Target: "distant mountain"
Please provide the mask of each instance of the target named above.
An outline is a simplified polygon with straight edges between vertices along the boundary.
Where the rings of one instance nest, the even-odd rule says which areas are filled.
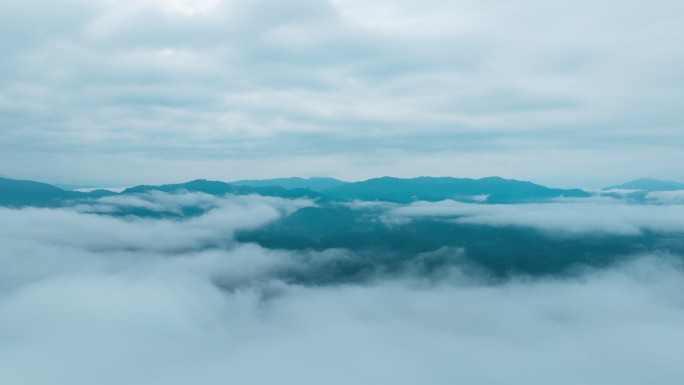
[[[235,185],[257,187],[262,187],[275,186],[287,189],[295,189],[300,188],[309,189],[313,191],[321,192],[324,190],[341,186],[350,183],[333,178],[321,177],[307,178],[295,177],[290,178],[281,178],[262,180],[242,180],[230,182],[230,184]]]
[[[80,191],[84,189],[86,189],[93,190],[93,186],[86,185],[82,185],[64,184],[59,183],[52,186],[54,186],[64,190],[71,191]]]
[[[290,199],[303,198],[315,199],[320,205],[335,200],[355,200],[384,201],[406,203],[420,200],[433,201],[452,199],[467,202],[500,203],[513,203],[538,202],[559,197],[588,197],[589,193],[576,189],[568,190],[554,189],[528,182],[493,177],[478,179],[471,179],[422,177],[411,179],[384,177],[361,182],[349,183],[329,178],[289,178],[267,181],[251,181],[264,186],[253,186],[236,184],[250,181],[240,181],[231,183],[205,180],[196,180],[184,183],[162,185],[158,186],[142,185],[122,190],[121,195],[160,191],[170,193],[186,191],[191,192],[200,192],[213,195],[248,195],[252,194]],[[106,190],[97,190],[90,192],[69,191],[47,184],[38,182],[0,178],[0,205],[15,207],[27,206],[46,207],[56,207],[70,202],[95,199],[100,197],[118,195],[114,192]],[[289,186],[306,185],[319,189],[327,184],[336,186],[319,192],[309,188],[288,188],[269,184],[278,182]]]
[[[227,194],[240,195],[248,195],[252,194],[290,199],[305,198],[314,199],[320,203],[327,203],[330,199],[317,192],[304,188],[288,189],[277,186],[254,187],[248,186],[235,186],[228,183],[218,181],[198,180],[184,183],[155,186],[142,185],[126,189],[120,193],[113,192],[108,190],[96,190],[89,192],[82,192],[65,190],[49,184],[32,181],[0,178],[0,206],[13,207],[53,207],[68,206],[78,203],[89,203],[98,198],[109,196],[146,193],[146,192],[159,191],[170,193],[181,192],[201,192],[212,195],[223,195]],[[178,217],[198,215],[203,213],[204,209],[197,207],[187,207],[181,213],[173,212],[160,212],[143,208],[121,208],[114,212],[110,212],[111,215],[130,215],[148,217]]]
[[[110,195],[115,195],[115,193],[104,190],[98,190],[88,193],[64,190],[49,184],[39,182],[24,180],[17,180],[5,178],[0,178],[0,206],[20,207],[25,206],[48,207],[54,207],[62,205],[64,201],[88,198],[95,198]]]
[[[160,191],[169,193],[183,191],[196,192],[200,192],[212,195],[223,195],[227,194],[242,195],[256,194],[258,195],[269,196],[293,199],[296,198],[323,198],[322,194],[311,190],[302,188],[288,189],[277,186],[268,186],[258,187],[235,185],[224,182],[200,179],[184,183],[157,186],[141,185],[126,189],[120,194],[131,194],[148,192],[153,191]]]
[[[405,203],[422,200],[427,201],[436,201],[450,199],[469,201],[478,196],[485,196],[486,203],[514,203],[540,201],[547,199],[561,197],[587,197],[591,195],[579,189],[566,190],[549,188],[529,182],[505,179],[498,177],[490,177],[479,179],[440,177],[421,177],[410,179],[383,177],[360,182],[351,183],[323,191],[323,193],[337,199],[352,200],[390,201],[400,203]]]
[[[235,194],[238,192],[238,188],[229,184],[224,182],[203,180],[196,180],[184,183],[160,185],[140,185],[123,190],[120,194],[133,194],[144,193],[153,191],[172,192],[182,191],[197,192],[201,192],[212,195]]]
[[[671,191],[684,190],[684,183],[673,181],[660,180],[649,178],[642,178],[619,185],[605,187],[603,190],[614,190],[619,189],[651,191]]]
[[[124,190],[122,194],[141,193],[151,191],[173,192],[180,191],[201,192],[214,195],[232,194],[237,195],[254,194],[286,198],[307,198],[316,199],[321,203],[330,199],[341,200],[355,200],[386,201],[404,203],[420,200],[433,201],[452,199],[470,202],[507,203],[536,202],[559,197],[587,197],[591,195],[579,189],[554,189],[528,182],[493,177],[478,179],[471,179],[422,177],[411,179],[384,177],[361,182],[349,183],[335,180],[331,178],[311,178],[315,179],[323,179],[323,183],[337,182],[338,186],[318,192],[308,188],[287,188],[270,184],[280,181],[286,181],[285,185],[295,186],[305,182],[321,182],[297,178],[289,178],[267,181],[251,181],[264,186],[253,186],[237,184],[250,181],[242,181],[227,183],[218,181],[198,180],[185,183],[156,186],[141,185]]]

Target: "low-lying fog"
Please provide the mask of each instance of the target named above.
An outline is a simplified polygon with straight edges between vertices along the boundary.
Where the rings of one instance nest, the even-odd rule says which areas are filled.
[[[357,256],[350,250],[283,250],[235,241],[235,231],[259,228],[316,202],[250,196],[217,198],[199,194],[155,194],[142,197],[106,198],[88,205],[56,209],[0,209],[0,382],[5,385],[210,384],[557,384],[606,385],[679,384],[684,376],[684,274],[680,256],[659,249],[641,253],[604,268],[579,267],[567,276],[513,276],[501,281],[476,268],[445,263],[437,275],[406,268],[396,275],[377,274],[361,281],[343,280],[319,284],[290,278],[319,274],[329,265]],[[530,226],[580,237],[597,231],[620,234],[657,230],[677,235],[684,232],[682,206],[633,206],[612,202],[492,206],[443,202],[384,207],[378,218],[388,227],[421,216],[438,216],[490,226]],[[174,211],[186,206],[202,206],[206,214],[181,220],[110,216],[118,207],[134,205],[161,211]],[[467,249],[443,248],[442,253],[468,253]]]

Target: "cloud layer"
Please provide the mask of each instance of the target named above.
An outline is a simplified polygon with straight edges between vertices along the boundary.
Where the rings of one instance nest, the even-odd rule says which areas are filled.
[[[255,245],[236,243],[231,236],[236,229],[262,226],[307,203],[268,198],[227,196],[213,199],[214,209],[201,216],[183,220],[101,216],[79,212],[77,208],[0,210],[0,320],[0,369],[4,384],[176,384],[275,383],[326,384],[428,383],[521,384],[678,384],[684,373],[679,361],[684,343],[684,271],[679,261],[665,257],[645,257],[610,269],[591,270],[567,279],[516,278],[495,285],[458,269],[445,270],[440,279],[418,275],[373,280],[364,284],[298,285],[284,281],[282,272],[315,268],[316,260],[345,257],[342,251],[330,250],[321,253],[269,250]],[[138,197],[149,204],[174,208],[189,201],[206,202],[206,196],[157,194]],[[128,198],[117,204],[130,205]]]
[[[475,1],[296,0],[285,3],[265,0],[132,0],[128,1],[33,0],[5,5],[0,21],[0,34],[13,37],[0,42],[4,60],[0,65],[1,159],[5,175],[66,183],[132,184],[165,182],[196,178],[229,179],[298,175],[327,175],[353,179],[385,175],[407,176],[424,175],[486,176],[495,174],[563,185],[603,184],[644,175],[677,179],[681,177],[681,88],[682,3],[664,0],[646,5],[635,1],[575,2],[528,0],[487,2]]]
[[[620,201],[609,199],[585,199],[578,201],[536,204],[490,205],[470,204],[447,200],[440,202],[419,202],[409,205],[390,208],[382,218],[389,225],[400,223],[416,218],[442,218],[462,223],[477,224],[493,226],[521,226],[532,227],[546,232],[566,234],[598,234],[639,235],[645,230],[660,232],[684,233],[684,206],[678,204],[682,194],[675,193],[649,193],[650,197],[661,202],[674,204],[650,205],[628,204]]]

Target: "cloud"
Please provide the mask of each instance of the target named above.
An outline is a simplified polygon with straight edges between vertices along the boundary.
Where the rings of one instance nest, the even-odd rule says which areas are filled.
[[[305,199],[298,199],[288,200],[271,197],[255,195],[251,196],[234,196],[230,195],[216,196],[199,192],[182,191],[171,193],[167,193],[159,191],[151,191],[143,193],[107,196],[77,204],[73,207],[78,211],[88,213],[115,213],[128,210],[142,209],[146,211],[157,213],[169,213],[181,216],[188,214],[183,210],[189,210],[200,214],[211,210],[218,209],[233,211],[240,205],[247,206],[260,204],[264,207],[271,207],[284,214],[290,214],[300,208],[314,205],[313,201]]]
[[[184,220],[124,218],[82,213],[73,209],[3,209],[0,213],[0,329],[0,369],[5,384],[135,384],[240,383],[265,384],[297,382],[303,384],[452,383],[509,384],[551,383],[558,384],[677,384],[684,373],[679,364],[684,338],[680,325],[684,317],[684,271],[678,259],[646,255],[611,268],[584,271],[564,279],[512,277],[509,281],[493,283],[468,270],[442,269],[440,276],[425,276],[419,266],[432,255],[416,255],[413,273],[391,277],[379,276],[364,283],[297,284],[290,278],[301,273],[320,274],[328,264],[355,257],[344,250],[326,250],[321,252],[269,250],[256,245],[235,243],[230,235],[235,229],[261,226],[306,202],[252,196],[215,198],[190,193],[141,195],[135,198],[167,208],[185,204],[211,201],[215,208],[200,216]],[[404,207],[410,213],[449,209],[443,202],[429,206],[417,204]],[[441,257],[457,258],[464,250],[440,250]],[[130,199],[105,199],[106,204],[130,205]],[[564,205],[545,205],[563,213]],[[539,210],[538,206],[526,205],[525,210]],[[471,209],[488,206],[468,205]]]
[[[683,373],[673,356],[678,358],[684,338],[679,326],[684,315],[679,294],[684,288],[684,277],[678,267],[651,260],[609,271],[590,273],[577,280],[518,282],[497,286],[465,285],[450,282],[426,286],[410,282],[384,282],[366,286],[305,287],[281,284],[249,285],[227,293],[203,275],[160,258],[157,270],[131,265],[129,270],[108,273],[100,271],[54,276],[36,283],[21,282],[2,292],[0,303],[0,364],[7,384],[83,384],[97,382],[102,384],[163,382],[167,384],[245,382],[264,385],[283,382],[344,384],[350,382],[369,384],[388,381],[402,385],[424,380],[436,385],[459,382],[528,384],[553,381],[558,384],[600,383],[609,384],[641,384],[645,380],[674,385]]]
[[[303,207],[312,206],[313,202],[305,199],[289,200],[271,197],[251,196],[227,196],[220,198],[198,193],[170,194],[153,192],[148,194],[125,195],[100,198],[92,205],[79,205],[72,209],[43,209],[29,208],[22,210],[0,208],[3,222],[7,227],[2,236],[15,242],[35,243],[56,246],[72,247],[94,251],[111,250],[156,251],[169,252],[173,250],[200,249],[212,245],[232,242],[233,231],[240,229],[257,228]],[[155,211],[177,211],[183,207],[193,207],[197,205],[208,210],[204,215],[182,220],[166,220],[132,217],[119,218],[102,215],[78,213],[81,210],[110,213],[122,208],[143,208]]]
[[[173,196],[161,192],[155,191],[146,194],[126,195],[118,195],[103,197],[96,200],[95,204],[84,204],[76,206],[79,211],[90,212],[98,212],[111,213],[123,208],[138,209],[143,209],[155,212],[171,212],[179,215],[182,214],[182,208],[198,208],[205,211],[211,209],[216,208],[220,200],[212,195],[200,193],[188,194],[177,194]]]
[[[4,130],[0,143],[3,172],[17,176],[66,183],[120,184],[169,182],[177,178],[231,179],[276,176],[325,174],[353,179],[384,175],[454,174],[476,176],[496,174],[566,183],[554,175],[567,175],[583,183],[598,183],[599,178],[649,175],[676,178],[680,146],[679,83],[681,26],[674,18],[682,8],[678,1],[661,0],[647,8],[635,2],[553,4],[538,0],[481,2],[316,0],[276,1],[33,1],[9,5],[0,18],[1,34],[14,37],[1,42],[4,56],[0,78],[0,108]],[[102,175],[104,164],[112,172]]]
[[[677,204],[679,205],[684,204],[684,191],[680,190],[681,191],[670,191],[650,192],[646,194],[645,199],[653,202],[665,204]]]
[[[388,210],[381,218],[390,225],[404,222],[417,218],[441,218],[462,223],[477,224],[493,226],[523,226],[532,227],[543,231],[578,235],[596,233],[626,235],[639,235],[645,230],[678,233],[684,232],[684,205],[646,205],[628,204],[614,200],[599,198],[592,200],[537,204],[491,205],[471,204],[452,201],[432,202],[418,202]]]

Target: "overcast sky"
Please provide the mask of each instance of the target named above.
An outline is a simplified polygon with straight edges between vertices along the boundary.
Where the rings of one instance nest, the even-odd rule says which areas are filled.
[[[329,176],[352,180],[388,175],[407,177],[422,175],[477,177],[493,175],[529,180],[560,187],[598,187],[644,176],[684,181],[684,2],[675,0],[575,0],[292,0],[286,1],[222,0],[0,0],[0,176],[85,185],[122,185],[170,182],[201,178],[227,180],[289,176]]]

